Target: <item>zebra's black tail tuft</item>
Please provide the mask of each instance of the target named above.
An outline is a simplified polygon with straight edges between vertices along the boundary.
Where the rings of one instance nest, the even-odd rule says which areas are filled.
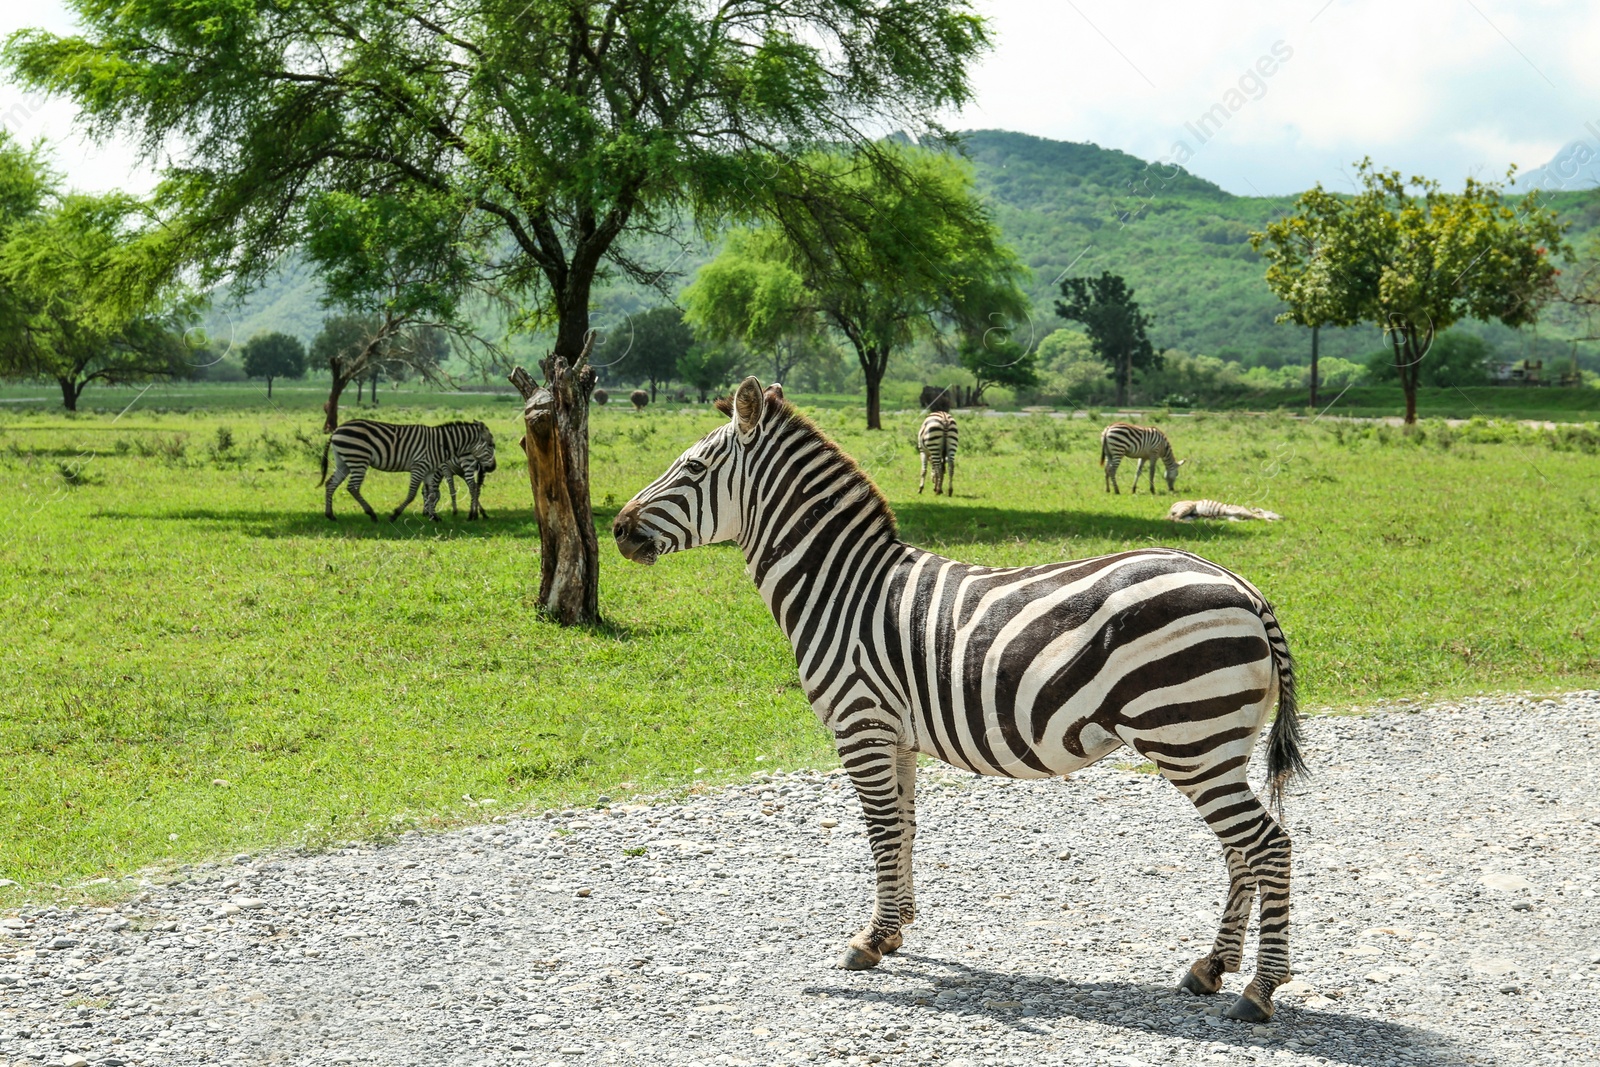
[[[328,474],[328,460],[329,450],[331,446],[331,436],[329,440],[325,445],[321,460],[321,477],[317,485],[320,486],[326,482]]]
[[[1106,436],[1103,433],[1100,440],[1101,448],[1099,465],[1105,467],[1108,457],[1108,452]]]
[[[1301,735],[1293,661],[1284,635],[1269,604],[1263,606],[1262,619],[1266,627],[1268,640],[1279,675],[1280,693],[1277,713],[1269,733],[1267,748],[1267,774],[1270,806],[1281,815],[1283,808],[1283,792],[1291,778],[1310,774],[1300,748]]]

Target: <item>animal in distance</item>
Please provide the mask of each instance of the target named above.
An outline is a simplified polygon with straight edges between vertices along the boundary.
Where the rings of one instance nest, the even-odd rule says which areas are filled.
[[[1155,492],[1155,467],[1158,460],[1162,462],[1169,492],[1174,492],[1179,469],[1184,461],[1175,460],[1170,442],[1165,434],[1159,429],[1119,422],[1108,425],[1102,432],[1100,462],[1104,469],[1106,491],[1114,491],[1121,495],[1116,473],[1122,458],[1131,457],[1138,459],[1131,492],[1136,494],[1139,477],[1149,462],[1149,485],[1151,494]]]
[[[918,490],[919,494],[923,491],[931,462],[933,473],[933,487],[936,495],[941,494],[941,485],[947,469],[949,478],[948,493],[953,496],[954,469],[958,442],[958,428],[954,418],[946,411],[932,411],[924,419],[918,431],[917,445],[921,458],[921,474]]]
[[[1188,522],[1197,519],[1224,519],[1231,521],[1254,519],[1266,521],[1279,521],[1283,516],[1269,510],[1230,504],[1207,499],[1196,501],[1178,501],[1171,506],[1166,517],[1171,521]]]
[[[368,470],[411,472],[410,487],[405,499],[390,516],[395,522],[423,486],[425,515],[436,521],[439,484],[449,468],[465,476],[470,492],[469,520],[480,517],[479,491],[483,475],[496,469],[493,435],[483,422],[454,422],[436,426],[392,424],[366,420],[353,420],[337,427],[330,435],[322,457],[320,486],[325,482],[325,516],[333,521],[333,497],[338,486],[348,478],[348,490],[375,523],[378,516],[359,491]],[[335,459],[333,476],[329,478],[328,459],[330,449]]]
[[[1237,1020],[1269,1019],[1274,989],[1289,977],[1290,840],[1251,787],[1245,771],[1259,734],[1277,705],[1266,747],[1270,794],[1279,801],[1288,778],[1302,771],[1293,661],[1273,608],[1247,580],[1186,551],[1152,548],[1039,566],[987,569],[950,560],[900,541],[891,507],[864,473],[799,411],[748,378],[720,406],[731,419],[687,450],[619,512],[612,532],[624,557],[648,565],[664,554],[718,541],[736,541],[765,602],[790,641],[808,700],[830,731],[862,805],[876,872],[876,897],[869,924],[851,939],[839,963],[849,969],[868,969],[899,948],[915,913],[912,872],[916,759],[921,752],[979,773],[1025,778],[1062,777],[1127,746],[1150,762],[1190,800],[1223,846],[1229,877],[1228,898],[1214,946],[1183,976],[1182,989],[1213,993],[1241,964],[1245,931],[1259,896],[1260,937],[1255,975],[1226,1013]]]

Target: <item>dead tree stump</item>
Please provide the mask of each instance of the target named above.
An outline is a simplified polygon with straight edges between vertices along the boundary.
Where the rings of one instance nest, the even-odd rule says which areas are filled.
[[[541,387],[519,366],[508,376],[525,400],[523,445],[540,533],[540,581],[537,602],[540,609],[562,625],[587,625],[599,622],[598,601],[599,546],[595,530],[589,487],[588,405],[597,375],[587,362],[593,339],[591,333],[575,365],[553,353],[539,364],[546,381]]]

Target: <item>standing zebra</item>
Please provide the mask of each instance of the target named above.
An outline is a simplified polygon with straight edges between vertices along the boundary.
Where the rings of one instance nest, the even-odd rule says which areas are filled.
[[[918,433],[917,444],[921,459],[921,478],[919,482],[919,494],[923,491],[931,461],[934,477],[934,490],[936,495],[940,495],[943,476],[947,468],[949,473],[949,495],[953,496],[954,469],[958,442],[958,428],[952,415],[943,411],[932,411],[924,418]]]
[[[1151,762],[1191,800],[1224,847],[1231,888],[1212,952],[1192,965],[1180,987],[1200,994],[1218,991],[1224,973],[1239,970],[1252,903],[1260,896],[1260,939],[1256,975],[1227,1011],[1231,1018],[1256,1022],[1271,1017],[1273,990],[1288,978],[1290,839],[1247,782],[1246,764],[1275,701],[1279,709],[1267,743],[1267,777],[1275,800],[1290,776],[1302,771],[1292,658],[1272,608],[1250,582],[1178,549],[1146,549],[1035,567],[985,568],[952,561],[900,541],[889,504],[859,468],[789,403],[769,396],[749,377],[721,407],[732,419],[694,445],[620,511],[613,528],[622,555],[645,565],[664,554],[726,539],[739,543],[758,588],[792,645],[807,698],[835,741],[862,804],[878,879],[871,923],[850,940],[840,966],[865,970],[902,945],[902,928],[914,919],[912,865],[916,755],[920,751],[979,773],[1032,778],[1064,776],[1126,745]]]
[[[434,426],[388,424],[367,420],[352,420],[333,430],[322,456],[322,479],[326,481],[325,516],[333,521],[333,497],[337,486],[348,477],[348,490],[375,523],[378,515],[358,491],[368,469],[411,472],[409,494],[390,517],[394,522],[415,497],[420,486],[425,486],[424,512],[437,522],[438,483],[445,475],[445,466],[452,463],[465,476],[471,495],[469,519],[480,516],[479,495],[482,474],[495,470],[494,442],[490,430],[483,422],[457,422]],[[334,476],[328,478],[328,453],[331,448],[335,458]]]
[[[487,471],[483,467],[475,465],[473,471],[469,472],[461,458],[457,457],[449,461],[436,471],[435,475],[448,482],[452,516],[457,515],[457,496],[454,481],[457,476],[461,476],[468,484],[473,502],[472,507],[469,511],[469,519],[478,518],[487,518],[487,511],[476,501]],[[432,491],[436,506],[439,496],[436,481]],[[424,489],[424,498],[426,502],[429,490],[425,482]]]
[[[1154,493],[1155,466],[1158,459],[1164,464],[1166,481],[1170,492],[1174,491],[1179,469],[1184,461],[1175,460],[1171,445],[1165,434],[1159,429],[1119,422],[1108,425],[1102,432],[1100,463],[1105,469],[1105,491],[1115,490],[1120,496],[1120,488],[1116,478],[1117,467],[1123,458],[1131,456],[1138,460],[1134,477],[1132,492],[1136,495],[1138,480],[1148,460],[1150,493]]]

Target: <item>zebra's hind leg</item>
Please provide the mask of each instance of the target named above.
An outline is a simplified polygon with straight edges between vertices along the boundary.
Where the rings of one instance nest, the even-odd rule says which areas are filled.
[[[946,464],[947,481],[946,484],[946,495],[953,498],[954,492],[954,481],[955,459],[954,455],[947,457]]]
[[[921,453],[921,473],[918,490],[919,494],[923,492],[926,483],[929,463],[928,456],[926,452]]]
[[[335,470],[326,483],[325,502],[325,517],[331,521],[336,521],[333,509],[333,499],[336,488],[350,475],[342,460],[336,454]]]
[[[1108,461],[1105,467],[1105,488],[1107,492],[1115,491],[1116,495],[1120,495],[1120,486],[1117,481],[1117,469],[1119,462],[1118,458]]]
[[[1229,868],[1230,891],[1221,927],[1211,954],[1195,963],[1179,987],[1196,992],[1211,992],[1220,987],[1221,974],[1239,969],[1251,902],[1259,894],[1259,943],[1256,975],[1224,1014],[1238,1021],[1264,1022],[1273,1016],[1272,992],[1290,977],[1288,937],[1290,873],[1290,842],[1287,834],[1251,790],[1246,775],[1247,756],[1240,754],[1215,762],[1183,766],[1160,753],[1143,752],[1188,797],[1223,845]]]
[[[862,724],[846,713],[838,726],[837,747],[857,793],[865,820],[876,873],[875,902],[870,924],[851,938],[838,964],[842,969],[863,970],[876,966],[890,946],[899,947],[901,920],[900,916],[902,844],[906,831],[901,816],[901,796],[898,769],[898,748],[893,731],[887,726]]]

